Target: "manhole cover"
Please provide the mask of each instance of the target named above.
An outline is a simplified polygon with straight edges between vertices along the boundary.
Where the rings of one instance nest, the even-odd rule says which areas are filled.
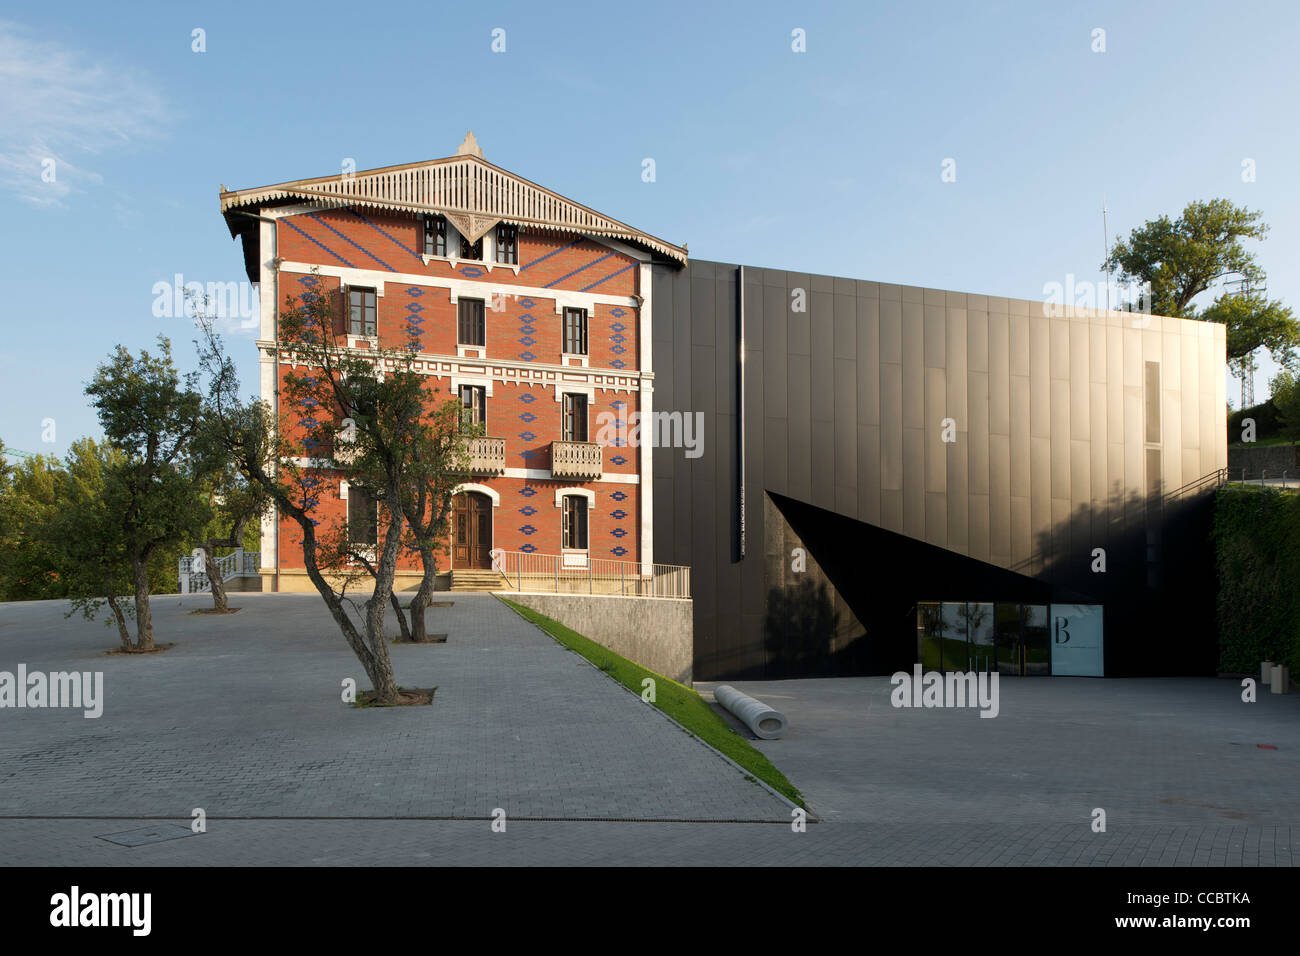
[[[113,834],[101,835],[97,838],[123,846],[131,847],[171,840],[195,835],[189,827],[167,824],[136,829]]]

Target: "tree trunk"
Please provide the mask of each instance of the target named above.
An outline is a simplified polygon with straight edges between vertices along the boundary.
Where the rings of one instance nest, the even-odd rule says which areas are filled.
[[[422,542],[420,549],[423,573],[420,585],[411,602],[411,627],[414,641],[423,641],[427,639],[425,616],[425,610],[432,599],[437,571],[436,559],[431,546]]]
[[[388,603],[393,595],[393,584],[401,538],[403,515],[401,509],[394,504],[399,498],[399,488],[390,487],[388,496],[389,524],[384,541],[384,549],[376,569],[374,593],[366,605],[366,631],[373,662],[374,693],[378,702],[392,704],[398,701],[398,690],[392,668],[388,645],[383,633],[383,622]]]
[[[126,624],[125,617],[115,595],[109,594],[106,598],[108,604],[115,617],[122,646],[123,651],[130,651],[132,647],[130,634]]]
[[[227,610],[227,598],[223,580],[216,562],[211,542],[206,542],[202,548],[204,559],[205,572],[209,579],[212,596],[215,609],[223,612]]]
[[[390,600],[398,623],[401,639],[408,642],[412,640],[412,634],[409,628],[395,589],[390,595]]]
[[[132,559],[135,590],[135,602],[137,625],[137,640],[135,646],[135,650],[153,650],[154,640],[150,604],[150,587],[147,560]]]

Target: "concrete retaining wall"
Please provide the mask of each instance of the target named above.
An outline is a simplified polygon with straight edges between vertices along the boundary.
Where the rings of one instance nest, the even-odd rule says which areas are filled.
[[[547,616],[609,649],[649,669],[689,686],[692,679],[693,644],[693,609],[691,600],[584,595],[502,592],[504,597]]]
[[[1300,449],[1289,444],[1266,446],[1228,446],[1228,481],[1241,481],[1244,468],[1246,480],[1259,479],[1262,471],[1266,473],[1265,477],[1272,479],[1282,478],[1284,470],[1287,477],[1293,479],[1300,477]]]

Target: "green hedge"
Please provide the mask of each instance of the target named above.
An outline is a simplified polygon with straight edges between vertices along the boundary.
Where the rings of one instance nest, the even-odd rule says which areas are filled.
[[[1214,529],[1218,582],[1217,612],[1220,653],[1219,669],[1226,672],[1257,673],[1261,659],[1287,663],[1293,674],[1300,674],[1300,496],[1269,488],[1226,486],[1218,492]]]

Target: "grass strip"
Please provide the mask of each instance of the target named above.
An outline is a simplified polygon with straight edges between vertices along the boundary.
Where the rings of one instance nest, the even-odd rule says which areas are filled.
[[[747,771],[799,806],[804,807],[803,795],[765,755],[733,730],[721,716],[694,690],[629,660],[565,626],[533,610],[502,597],[502,601],[531,623],[540,628],[563,646],[578,654],[638,695],[643,693],[643,680],[650,677],[655,683],[655,698],[653,705],[689,732],[727,756]]]

